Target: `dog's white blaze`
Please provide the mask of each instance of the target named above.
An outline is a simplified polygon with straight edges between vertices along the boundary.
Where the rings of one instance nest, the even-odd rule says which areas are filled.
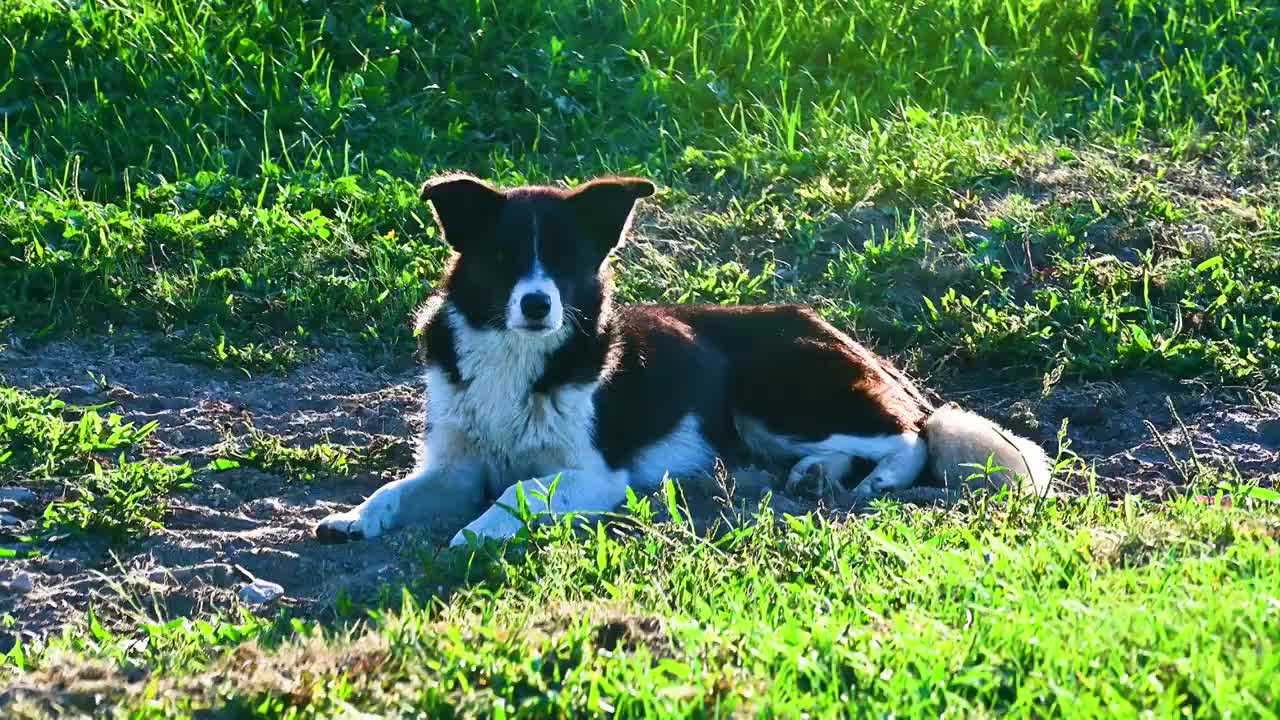
[[[669,473],[673,477],[710,470],[714,464],[716,454],[701,432],[701,424],[697,416],[690,414],[683,417],[677,425],[668,435],[639,453],[631,465],[631,481],[637,489],[651,490],[659,486],[665,474]]]
[[[513,288],[507,304],[507,328],[514,330],[525,328],[532,323],[545,323],[545,332],[549,334],[558,331],[564,324],[564,308],[559,289],[551,278],[545,274],[540,261],[536,260],[531,273],[517,281]],[[521,307],[521,299],[526,295],[539,292],[545,294],[551,302],[547,318],[539,319],[526,318]]]
[[[538,218],[534,214],[532,221],[533,264],[528,275],[519,279],[513,287],[507,303],[507,327],[514,330],[523,328],[532,323],[545,323],[546,328],[543,332],[549,334],[558,331],[564,324],[564,308],[559,289],[554,282],[546,273],[541,260]],[[525,316],[521,307],[521,299],[526,295],[539,292],[544,294],[550,299],[550,309],[546,318],[534,320]]]

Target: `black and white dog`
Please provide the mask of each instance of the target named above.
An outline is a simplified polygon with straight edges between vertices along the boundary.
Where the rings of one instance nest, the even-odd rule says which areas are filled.
[[[966,465],[993,462],[1009,471],[988,481],[1004,482],[1015,474],[1043,493],[1049,483],[1049,462],[1040,447],[966,411],[933,407],[904,375],[803,306],[612,306],[608,255],[624,239],[636,201],[654,194],[654,184],[637,178],[601,178],[569,191],[547,187],[523,187],[502,191],[466,174],[432,178],[421,188],[447,243],[457,252],[438,292],[416,319],[425,358],[426,418],[422,461],[411,475],[382,487],[356,508],[322,519],[315,534],[324,541],[372,538],[395,528],[444,516],[469,522],[451,544],[464,543],[467,529],[480,537],[512,537],[523,524],[509,509],[517,505],[516,482],[524,481],[530,511],[611,511],[625,499],[626,489],[653,490],[667,474],[677,477],[709,471],[718,457],[740,457],[743,451],[791,465],[789,483],[807,479],[843,481],[859,458],[876,464],[852,491],[860,499],[913,485],[924,474],[945,482],[974,476]],[[543,491],[559,478],[548,508]]]

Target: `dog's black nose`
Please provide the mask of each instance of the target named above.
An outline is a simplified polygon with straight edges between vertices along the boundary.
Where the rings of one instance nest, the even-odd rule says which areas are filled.
[[[540,292],[534,292],[523,295],[520,301],[520,310],[527,320],[543,320],[549,315],[551,308],[551,299],[546,293]]]

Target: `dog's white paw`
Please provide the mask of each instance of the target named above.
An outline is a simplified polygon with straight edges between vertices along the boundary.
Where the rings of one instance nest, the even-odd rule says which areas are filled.
[[[884,494],[885,490],[875,478],[869,477],[859,483],[853,488],[852,493],[853,500],[858,503],[867,502]]]
[[[892,491],[902,489],[911,485],[905,484],[890,476],[873,472],[852,489],[852,495],[855,502],[862,503],[884,496]]]
[[[326,543],[341,543],[354,540],[369,539],[382,535],[384,528],[382,523],[374,521],[369,512],[363,511],[359,507],[348,511],[332,514],[326,517],[317,524],[314,529],[314,534],[317,540]]]
[[[330,515],[319,522],[314,530],[315,537],[322,542],[339,543],[351,540],[372,539],[397,526],[400,507],[400,497],[402,485],[393,484],[384,487],[352,510]]]
[[[504,540],[515,536],[524,526],[523,522],[503,507],[494,506],[457,533],[449,543],[450,547],[466,546],[468,542],[468,533],[480,539],[491,539]]]

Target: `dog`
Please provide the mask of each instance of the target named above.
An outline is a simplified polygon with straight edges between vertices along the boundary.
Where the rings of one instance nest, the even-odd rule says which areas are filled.
[[[408,476],[383,486],[354,509],[325,517],[314,529],[318,540],[333,542],[375,537],[407,525],[450,518],[466,523],[450,545],[478,538],[512,538],[525,524],[515,512],[522,484],[528,512],[610,512],[623,502],[629,487],[649,492],[667,478],[710,472],[718,458],[749,456],[789,465],[788,486],[813,480],[841,482],[859,462],[875,466],[851,491],[860,500],[908,487],[929,476],[949,487],[976,481],[973,466],[1004,468],[979,479],[995,488],[1015,481],[1044,493],[1049,485],[1050,465],[1041,447],[977,415],[953,407],[935,408],[905,375],[804,306],[612,305],[610,255],[627,235],[636,203],[656,192],[652,181],[630,177],[601,177],[570,190],[535,185],[501,190],[469,174],[450,174],[428,180],[420,191],[453,255],[437,291],[415,318],[426,373],[425,427],[420,465]]]

